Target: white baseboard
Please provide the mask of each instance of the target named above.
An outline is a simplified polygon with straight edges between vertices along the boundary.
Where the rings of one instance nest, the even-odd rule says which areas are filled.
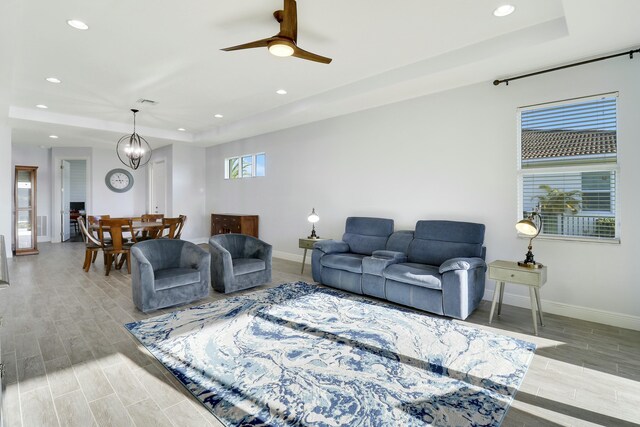
[[[543,309],[543,313],[550,313],[563,316],[629,329],[640,330],[640,317],[621,313],[617,313],[603,310],[546,300],[542,299],[541,304]],[[503,303],[519,307],[530,309],[531,305],[529,296],[510,294],[505,291],[503,299]],[[483,299],[490,301],[493,299],[493,289],[486,289]]]
[[[287,252],[277,251],[273,251],[273,257],[301,263],[303,259],[303,255],[296,254],[292,254]],[[311,255],[312,251],[308,249],[305,264],[310,265],[311,263]]]
[[[46,242],[50,242],[52,241],[51,237],[45,236],[41,236],[37,237],[37,243]]]

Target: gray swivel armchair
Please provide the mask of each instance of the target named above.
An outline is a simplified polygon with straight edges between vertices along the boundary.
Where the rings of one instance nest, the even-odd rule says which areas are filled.
[[[229,293],[258,286],[271,281],[272,267],[272,246],[254,237],[241,234],[223,234],[212,236],[209,240],[209,249],[211,256],[211,276],[213,289],[218,292]]]
[[[132,262],[132,284],[133,300],[137,308],[143,312],[175,305],[188,303],[208,296],[210,284],[210,254],[205,250],[190,242],[171,239],[154,239],[137,243],[131,248]]]

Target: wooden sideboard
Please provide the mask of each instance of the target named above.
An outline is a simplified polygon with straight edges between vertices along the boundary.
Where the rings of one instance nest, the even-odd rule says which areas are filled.
[[[226,214],[211,214],[211,235],[234,233],[249,235],[258,238],[259,232],[258,223],[259,225],[259,219],[258,215]]]

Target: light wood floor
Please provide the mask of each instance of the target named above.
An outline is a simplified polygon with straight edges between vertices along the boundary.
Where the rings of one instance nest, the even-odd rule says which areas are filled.
[[[6,366],[4,411],[6,426],[197,426],[219,426],[215,418],[178,383],[122,326],[126,322],[149,317],[136,310],[132,303],[129,276],[116,270],[107,278],[99,259],[87,274],[81,270],[84,251],[82,243],[40,244],[41,254],[10,259],[11,288],[0,291],[0,312],[4,319],[0,332],[2,359]],[[531,311],[504,305],[502,316],[489,327],[487,323],[489,303],[485,302],[465,323],[535,342],[538,346],[535,357],[503,426],[586,425],[625,426],[640,422],[640,332],[572,319],[547,314],[539,337],[532,336]],[[309,269],[301,276],[298,263],[274,259],[273,284],[301,280],[311,281]],[[210,301],[224,297],[213,292]],[[152,316],[171,310],[152,312]]]

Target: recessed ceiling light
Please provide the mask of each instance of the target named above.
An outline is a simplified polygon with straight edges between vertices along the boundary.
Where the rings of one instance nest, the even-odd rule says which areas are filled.
[[[499,17],[503,17],[507,16],[511,14],[515,11],[515,7],[514,6],[509,4],[505,4],[498,7],[493,12],[494,16]]]
[[[89,28],[87,24],[79,20],[69,20],[68,19],[67,24],[76,29],[82,30],[86,30]]]
[[[55,83],[56,84],[61,83],[61,80],[55,77],[49,77],[45,80],[51,83]]]
[[[43,109],[47,109],[48,107],[48,106],[41,104],[36,105],[37,108]]]
[[[185,131],[187,130],[184,128],[179,128],[176,130],[184,132]]]
[[[60,138],[56,135],[49,135],[49,138],[53,139],[57,139]]]
[[[280,95],[284,95],[287,94],[287,91],[283,89],[280,89],[275,92]]]
[[[225,117],[221,114],[215,114],[214,117],[217,118],[222,118]]]

